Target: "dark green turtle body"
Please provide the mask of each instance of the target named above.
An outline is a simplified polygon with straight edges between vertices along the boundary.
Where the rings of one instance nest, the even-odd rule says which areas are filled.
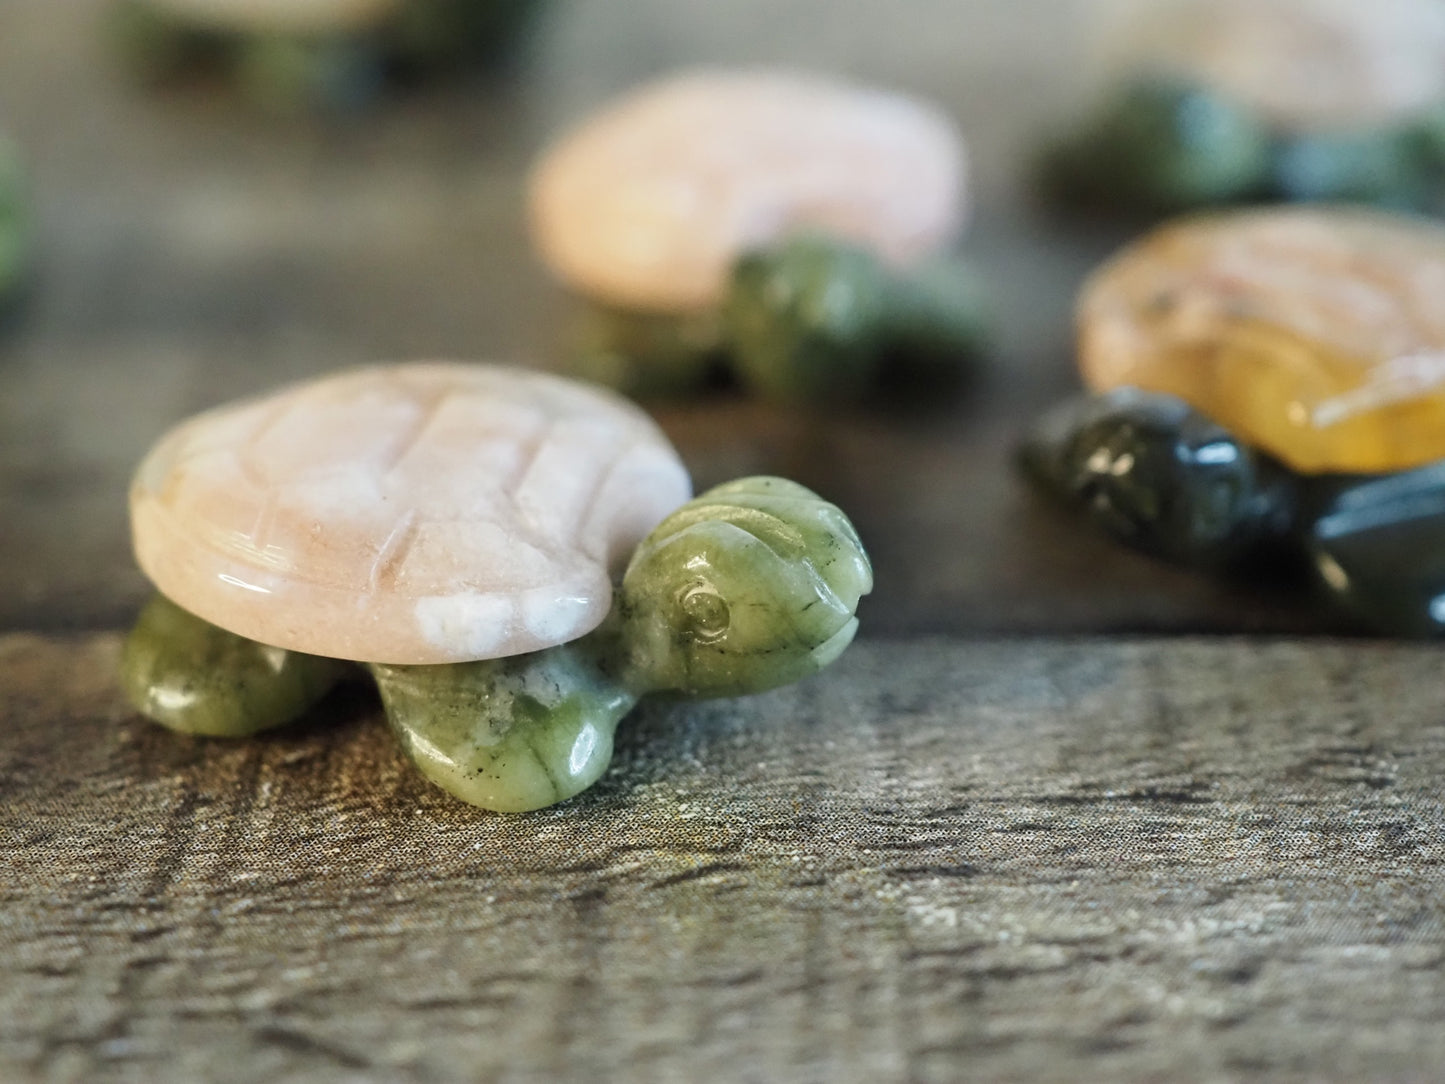
[[[1333,477],[1313,481],[1308,489],[1311,511],[1304,533],[1304,546],[1322,588],[1342,606],[1382,632],[1416,636],[1435,636],[1445,633],[1445,461],[1384,476]]]
[[[888,267],[865,247],[816,234],[801,234],[772,246],[745,253],[734,265],[720,313],[647,313],[592,309],[584,319],[571,354],[578,374],[634,395],[660,397],[692,394],[728,375],[749,390],[774,401],[805,404],[867,401],[876,395],[925,396],[958,386],[989,345],[989,304],[980,280],[963,264],[939,258],[908,270]]]
[[[1174,397],[1124,387],[1105,394],[1080,397],[1050,411],[1033,428],[1020,451],[1023,467],[1047,490],[1083,511],[1094,524],[1121,542],[1158,557],[1199,568],[1229,567],[1275,550],[1297,525],[1297,481],[1280,462],[1243,444],[1217,424]]]
[[[1249,575],[1266,570],[1272,578],[1308,584],[1371,629],[1394,636],[1433,636],[1445,633],[1445,462],[1381,475],[1300,474],[1239,439],[1176,397],[1121,387],[1105,394],[1081,397],[1050,412],[1034,427],[1021,448],[1021,466],[1045,491],[1080,511],[1092,524],[1120,542],[1154,556],[1201,571]]]
[[[1277,130],[1247,108],[1201,85],[1182,80],[1146,79],[1123,85],[1069,137],[1046,149],[1039,172],[1045,192],[1058,202],[1162,214],[1248,201],[1352,201],[1399,209],[1429,209],[1438,206],[1445,184],[1440,115],[1430,113],[1373,129],[1299,133]]]

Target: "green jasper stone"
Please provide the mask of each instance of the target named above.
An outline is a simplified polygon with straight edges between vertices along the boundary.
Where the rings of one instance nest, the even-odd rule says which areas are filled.
[[[1248,111],[1198,86],[1183,82],[1146,80],[1123,87],[1084,131],[1054,151],[1046,165],[1049,185],[1064,196],[1115,205],[1169,211],[1248,198],[1261,190],[1268,180],[1273,142],[1266,126]]]
[[[295,720],[322,698],[351,669],[347,663],[263,645],[217,628],[157,595],[144,609],[122,648],[121,679],[128,698],[138,711],[155,721],[177,731],[217,737],[242,737]]]
[[[711,382],[724,363],[721,321],[716,314],[674,314],[638,312],[588,305],[581,316],[570,353],[571,369],[576,375],[638,398],[663,398],[696,393]]]
[[[614,729],[638,698],[603,675],[586,640],[516,657],[458,664],[426,666],[371,665],[389,720],[408,757],[430,781],[471,805],[502,812],[521,812],[542,808],[570,798],[598,781],[611,760]]]
[[[851,243],[815,235],[803,235],[742,257],[734,268],[724,312],[736,367],[749,387],[781,401],[860,400],[882,389],[906,394],[911,387],[930,392],[957,383],[988,341],[988,301],[979,277],[953,261],[937,260],[902,272],[885,266],[870,250]]]
[[[724,307],[724,319],[735,366],[746,385],[769,398],[793,402],[862,398],[874,384],[885,339],[889,276],[872,254],[861,247],[814,235],[801,235],[774,247],[745,254],[734,266]]]
[[[872,567],[852,525],[839,509],[800,485],[779,478],[745,478],[710,490],[667,517],[637,549],[624,577],[614,609],[625,651],[621,680],[635,691],[668,691],[698,697],[735,695],[761,691],[804,678],[831,663],[854,638],[858,600],[872,587]]]
[[[1417,129],[1298,136],[1280,141],[1273,155],[1272,184],[1278,198],[1300,201],[1348,200],[1406,209],[1419,209],[1429,206],[1438,183],[1439,168],[1433,161],[1426,137]]]

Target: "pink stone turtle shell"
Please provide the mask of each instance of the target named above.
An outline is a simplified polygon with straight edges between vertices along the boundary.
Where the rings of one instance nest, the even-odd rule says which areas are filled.
[[[667,439],[639,409],[605,391],[537,372],[477,364],[429,363],[352,370],[199,415],[163,436],[137,470],[130,496],[134,547],[140,566],[163,593],[188,611],[241,636],[279,647],[358,661],[429,664],[521,654],[571,640],[598,626],[611,605],[611,583],[643,536],[691,494],[688,474]]]
[[[561,139],[539,162],[530,181],[530,216],[536,244],[554,272],[576,290],[604,304],[635,310],[671,312],[704,311],[720,303],[729,269],[740,253],[800,230],[822,230],[868,245],[891,262],[908,263],[935,252],[955,239],[965,220],[965,157],[955,126],[938,111],[908,97],[802,75],[699,70],[639,89]]]

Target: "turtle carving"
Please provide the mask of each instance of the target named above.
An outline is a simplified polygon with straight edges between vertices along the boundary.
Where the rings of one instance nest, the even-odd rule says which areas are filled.
[[[1445,634],[1445,316],[1439,284],[1445,281],[1445,228],[1430,220],[1342,206],[1264,208],[1191,216],[1163,225],[1114,256],[1091,275],[1077,298],[1078,363],[1089,394],[1066,403],[1042,419],[1025,442],[1023,462],[1046,489],[1076,506],[1109,535],[1150,554],[1211,572],[1246,573],[1268,580],[1313,583],[1317,592],[1377,629],[1394,634]]]
[[[884,391],[929,396],[958,383],[986,348],[990,305],[976,275],[949,254],[970,215],[966,151],[954,124],[939,108],[910,96],[795,71],[707,68],[680,72],[635,89],[560,136],[537,161],[528,183],[529,223],[540,257],[559,281],[583,301],[571,359],[578,370],[635,395],[677,395],[699,391],[720,375],[774,400],[815,405],[821,400],[867,401]]]
[[[351,370],[197,416],[163,436],[138,468],[129,497],[137,561],[159,590],[127,641],[122,670],[129,695],[142,713],[177,730],[217,736],[247,735],[295,719],[361,664],[375,679],[391,724],[409,756],[430,780],[472,804],[503,811],[534,809],[568,798],[595,782],[610,761],[613,729],[641,696],[654,691],[714,697],[764,690],[811,674],[834,660],[854,637],[856,603],[871,587],[871,566],[844,513],[797,484],[775,478],[743,478],[689,501],[690,479],[675,451],[644,413],[609,392],[538,372],[479,364],[429,363]]]
[[[273,108],[352,108],[370,103],[389,83],[404,84],[423,76],[467,67],[503,65],[532,21],[540,0],[113,0],[112,24],[117,42],[135,73],[149,82],[165,83],[197,75],[221,76],[258,103]]]
[[[1445,9],[1432,0],[1148,0],[1123,6],[1103,37],[1101,67],[1109,86],[1091,117],[1047,154],[1046,178],[1058,196],[1165,213],[1213,204],[1261,201],[1343,200],[1436,210],[1445,168],[1440,125],[1445,98]]]

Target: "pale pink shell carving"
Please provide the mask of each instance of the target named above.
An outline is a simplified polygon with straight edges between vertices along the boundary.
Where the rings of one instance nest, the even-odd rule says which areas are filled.
[[[810,76],[754,72],[697,71],[637,90],[561,139],[539,162],[530,181],[530,210],[534,238],[551,269],[577,291],[612,306],[653,311],[699,311],[719,303],[729,268],[742,252],[800,230],[818,229],[866,244],[894,263],[910,263],[951,243],[965,222],[965,156],[956,128],[942,113],[911,98]]]
[[[430,664],[519,654],[569,641],[595,628],[611,606],[611,583],[641,538],[691,494],[687,472],[665,436],[638,408],[603,390],[533,371],[475,364],[429,363],[352,370],[196,416],[162,437],[137,470],[130,496],[134,548],[141,567],[165,596],[212,623],[265,644],[339,658],[402,664]]]

